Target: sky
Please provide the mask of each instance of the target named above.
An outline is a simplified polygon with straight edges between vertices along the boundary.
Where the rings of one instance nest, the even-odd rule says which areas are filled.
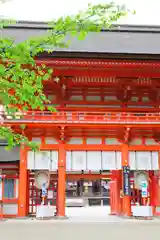
[[[48,21],[63,15],[75,14],[78,10],[84,9],[87,5],[89,3],[95,4],[100,3],[106,3],[111,1],[105,0],[9,0],[8,2],[0,5],[0,15],[17,20],[40,21]],[[127,8],[131,9],[136,11],[136,15],[129,14],[128,16],[118,22],[123,24],[154,25],[160,25],[160,0],[115,0],[116,4],[126,4]]]

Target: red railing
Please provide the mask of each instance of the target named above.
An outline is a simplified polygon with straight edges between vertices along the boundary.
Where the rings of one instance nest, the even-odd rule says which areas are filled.
[[[111,124],[109,123],[121,124],[125,123],[132,124],[160,124],[160,112],[158,113],[131,113],[125,112],[127,113],[119,112],[107,112],[103,113],[95,112],[56,112],[52,113],[48,111],[30,111],[26,112],[22,112],[16,113],[15,118],[8,116],[3,112],[0,112],[0,118],[1,124],[11,123],[15,122],[24,123],[79,123],[100,124]]]

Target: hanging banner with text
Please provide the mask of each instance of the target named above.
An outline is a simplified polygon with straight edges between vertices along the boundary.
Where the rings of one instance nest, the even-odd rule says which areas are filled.
[[[130,170],[129,166],[124,166],[123,169],[123,190],[124,196],[130,196],[131,195],[130,186]]]

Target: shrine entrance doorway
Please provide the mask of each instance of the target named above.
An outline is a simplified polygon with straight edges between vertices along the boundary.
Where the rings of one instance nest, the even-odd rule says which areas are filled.
[[[66,181],[66,213],[68,217],[76,217],[79,219],[84,217],[89,219],[93,217],[94,219],[110,217],[110,215],[117,215],[120,210],[120,206],[118,205],[120,198],[119,180],[119,176],[121,176],[121,171],[117,170],[118,171],[109,171],[105,174],[68,174]],[[114,189],[112,183],[113,181],[117,183],[116,185],[118,188]],[[116,194],[114,193],[116,189]]]
[[[87,176],[83,175],[78,179],[76,175],[75,173],[75,175],[67,177],[66,184],[66,206],[70,207],[79,206],[81,207],[86,206],[106,206],[110,205],[110,190],[109,186],[110,178],[109,176],[103,177],[97,174],[85,175]]]

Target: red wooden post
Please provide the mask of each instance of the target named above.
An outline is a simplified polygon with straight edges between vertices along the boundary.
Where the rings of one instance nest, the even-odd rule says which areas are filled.
[[[27,214],[27,185],[28,187],[27,180],[27,154],[26,147],[22,145],[20,149],[20,166],[19,183],[19,190],[18,207],[18,217],[25,217]]]
[[[123,212],[125,216],[131,216],[131,200],[130,196],[125,196],[124,194],[123,199]],[[128,146],[127,144],[123,144],[122,149],[122,167],[129,166],[128,151]]]
[[[66,190],[66,155],[65,144],[60,144],[59,146],[59,150],[58,155],[59,153],[58,160],[58,187],[57,196],[58,200],[57,207],[57,216],[61,217],[65,217],[65,208]]]
[[[0,218],[1,222],[3,219],[3,215],[4,217],[3,211],[4,197],[4,180],[6,176],[4,174],[3,176],[1,172],[1,178],[2,184],[1,188],[2,186],[1,195],[2,195],[1,198],[1,205]]]

